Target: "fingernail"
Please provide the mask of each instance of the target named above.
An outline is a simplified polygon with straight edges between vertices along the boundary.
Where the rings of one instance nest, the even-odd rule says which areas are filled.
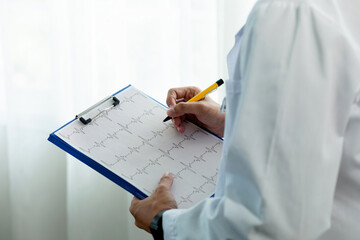
[[[179,127],[181,122],[182,121],[178,118],[175,118],[174,121],[175,126]]]
[[[165,177],[169,176],[170,173],[168,172],[169,171],[165,172],[163,176]]]
[[[171,116],[175,113],[173,105],[172,107],[169,107],[171,108],[167,110],[167,114],[170,116]]]
[[[177,129],[178,132],[179,130],[179,133],[181,128],[179,126],[175,128]]]

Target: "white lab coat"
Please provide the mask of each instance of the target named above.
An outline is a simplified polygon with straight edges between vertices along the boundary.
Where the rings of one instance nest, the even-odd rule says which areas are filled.
[[[360,26],[359,1],[339,0],[306,1],[296,0],[265,0],[257,2],[248,18],[246,25],[236,36],[236,44],[228,56],[229,80],[226,84],[227,100],[224,149],[215,197],[205,200],[188,210],[168,210],[163,219],[165,239],[304,239],[360,239]]]

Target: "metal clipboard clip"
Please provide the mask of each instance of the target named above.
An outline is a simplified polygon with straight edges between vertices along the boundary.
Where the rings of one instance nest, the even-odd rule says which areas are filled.
[[[85,125],[89,123],[96,118],[101,114],[106,111],[107,111],[112,108],[118,105],[121,102],[114,96],[109,96],[107,97],[95,104],[84,111],[77,115],[76,116],[75,118],[80,120]],[[102,110],[98,113],[92,118],[84,119],[82,116],[89,112],[100,105],[112,98],[112,99],[114,102],[112,105]]]

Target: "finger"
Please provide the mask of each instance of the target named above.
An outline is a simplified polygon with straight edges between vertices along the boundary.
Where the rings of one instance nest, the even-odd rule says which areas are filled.
[[[165,189],[166,190],[170,191],[171,189],[171,187],[173,183],[173,177],[171,173],[165,173],[160,180],[159,185],[159,187],[161,187]]]
[[[169,89],[166,102],[168,106],[172,106],[176,105],[176,101],[179,99],[183,99],[183,101],[187,101],[188,100],[200,92],[200,89],[196,87],[183,87],[179,88],[173,88]]]
[[[179,98],[181,99],[176,99],[176,103],[185,102],[186,102],[184,98]]]
[[[182,121],[180,117],[175,117],[177,118],[173,118],[175,127],[178,127],[181,123]]]
[[[131,214],[135,217],[135,215],[137,207],[136,206],[137,204],[140,200],[138,198],[134,197],[133,198],[129,207],[129,210]]]
[[[176,103],[177,95],[175,91],[171,89],[168,92],[167,98],[166,101],[167,105],[170,107],[174,106]]]
[[[132,202],[131,200],[131,205],[138,203],[140,201],[142,201],[136,197],[133,197]]]
[[[174,118],[172,119],[173,121],[173,123],[178,132],[182,134],[184,131],[185,133],[185,126],[183,125],[183,121],[184,122],[186,118],[184,114],[183,116]]]
[[[181,102],[168,110],[167,112],[168,116],[173,117],[178,117],[187,114],[192,114],[197,115],[201,114],[205,111],[205,107],[203,103],[199,102],[188,102],[190,103],[185,102]]]
[[[180,124],[179,127],[177,127],[178,132],[182,134],[185,132],[185,126],[182,124]]]

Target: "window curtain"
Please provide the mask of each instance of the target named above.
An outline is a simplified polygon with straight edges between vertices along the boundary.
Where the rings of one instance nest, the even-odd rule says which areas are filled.
[[[131,84],[164,103],[168,89],[175,86],[194,85],[204,88],[221,77],[226,78],[226,55],[232,44],[234,35],[244,22],[252,1],[219,0],[0,0],[0,239],[55,240],[104,239],[153,239],[150,235],[135,228],[133,219],[128,210],[132,196],[115,184],[48,142],[47,136],[90,105],[126,86]],[[222,92],[211,95],[218,101]]]

